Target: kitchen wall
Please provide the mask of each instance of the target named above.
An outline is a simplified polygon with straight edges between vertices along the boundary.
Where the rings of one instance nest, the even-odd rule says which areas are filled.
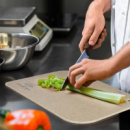
[[[78,14],[80,16],[85,17],[86,11],[88,7],[92,0],[63,0],[64,2],[63,11],[66,12],[73,13],[74,12]]]
[[[66,12],[73,13],[73,12],[77,13],[80,17],[85,17],[85,15],[89,5],[93,0],[63,0],[64,4],[63,2],[63,11]],[[105,16],[106,18],[110,19],[110,11],[106,13]]]
[[[79,16],[84,17],[85,17],[85,14],[88,7],[92,0],[0,0],[0,6],[4,6],[8,7],[13,6],[25,6],[23,7],[30,6],[36,6],[37,8],[37,13],[45,13],[49,11],[50,13],[51,11],[54,12],[58,9],[64,13],[77,13]]]

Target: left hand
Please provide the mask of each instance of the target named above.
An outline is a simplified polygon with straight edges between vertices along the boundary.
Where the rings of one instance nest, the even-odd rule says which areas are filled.
[[[112,68],[112,64],[111,59],[101,60],[84,59],[79,63],[76,63],[76,64],[69,68],[69,78],[70,84],[74,86],[75,88],[79,89],[82,85],[86,86],[90,85],[93,81],[98,80],[102,80],[107,78],[113,75],[112,69],[110,68]],[[76,82],[76,76],[80,75],[81,73],[82,75]]]

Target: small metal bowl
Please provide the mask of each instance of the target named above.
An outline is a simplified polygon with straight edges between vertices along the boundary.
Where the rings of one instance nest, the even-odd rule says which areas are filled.
[[[8,38],[5,39],[8,39],[8,48],[4,48],[0,49],[0,57],[4,58],[5,59],[5,63],[2,66],[2,70],[11,70],[18,69],[22,67],[28,63],[32,56],[34,52],[36,44],[37,45],[39,41],[39,39],[33,35],[31,35],[23,33],[10,33],[12,34],[7,34]]]

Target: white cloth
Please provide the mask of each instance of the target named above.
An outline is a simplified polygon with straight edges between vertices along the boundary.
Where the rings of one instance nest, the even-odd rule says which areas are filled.
[[[111,44],[112,54],[115,55],[123,46],[125,44],[130,40],[130,0],[111,0],[112,4],[111,13]],[[116,74],[117,82],[118,83],[113,85],[113,86],[122,90],[126,92],[130,93],[130,67],[129,67],[125,69]]]

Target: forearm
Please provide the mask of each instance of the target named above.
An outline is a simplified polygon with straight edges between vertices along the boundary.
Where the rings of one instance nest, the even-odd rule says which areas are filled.
[[[93,1],[96,6],[98,10],[101,10],[103,14],[110,10],[111,8],[111,0],[95,0]],[[94,8],[95,8],[95,7],[94,6]]]
[[[128,43],[123,47],[122,48],[116,55],[111,58],[110,59],[112,65],[112,69],[113,73],[115,73],[121,70],[126,68],[126,67],[130,66],[130,42]]]

